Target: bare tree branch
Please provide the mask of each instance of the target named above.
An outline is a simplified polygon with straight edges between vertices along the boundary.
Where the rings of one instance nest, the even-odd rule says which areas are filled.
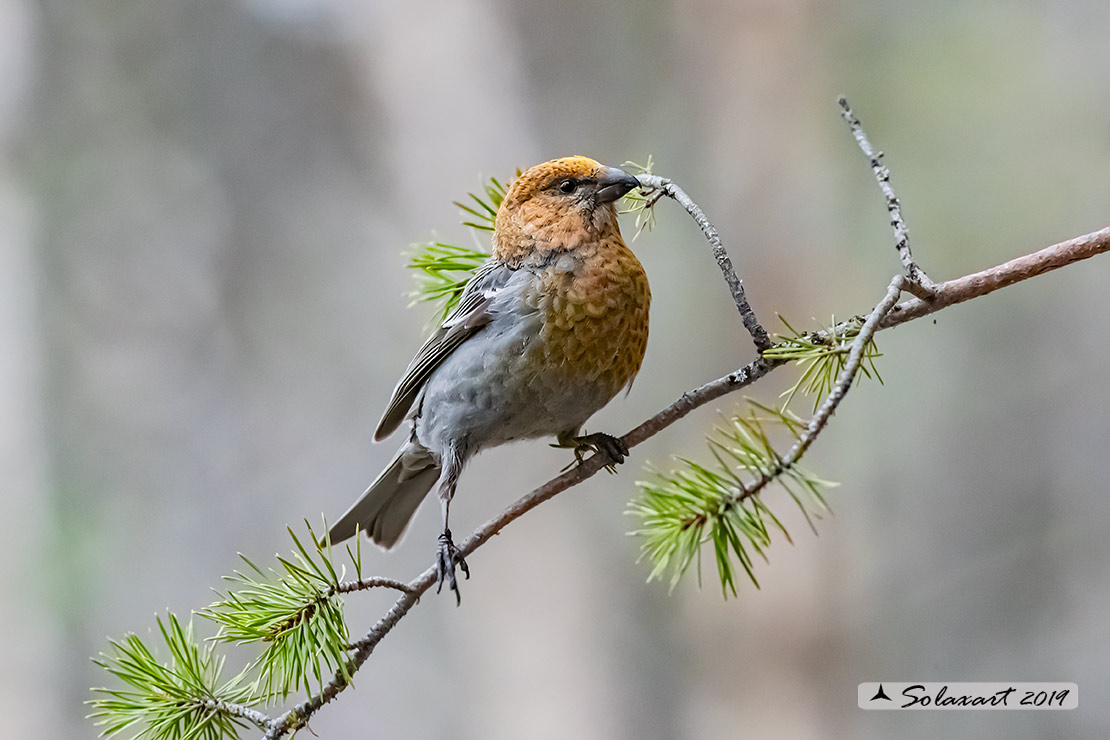
[[[211,712],[218,712],[230,716],[237,717],[247,720],[267,732],[275,721],[262,712],[246,706],[212,699],[203,702],[200,706]]]
[[[847,121],[860,148],[868,158],[879,186],[885,198],[896,242],[896,246],[908,279],[905,288],[922,299],[927,299],[936,291],[936,285],[913,259],[910,247],[908,230],[901,213],[899,200],[896,196],[890,183],[890,171],[881,161],[884,153],[873,148],[860,122],[851,109],[846,98],[842,96],[837,100],[842,109],[842,117]]]
[[[880,323],[893,308],[905,287],[906,279],[904,275],[897,275],[892,280],[883,299],[876,305],[863,324],[852,344],[844,367],[830,393],[821,406],[811,419],[806,430],[783,459],[782,468],[788,468],[799,460],[826,424],[849,390],[858,371],[867,345],[880,327]]]
[[[644,188],[657,190],[678,202],[695,220],[710,245],[716,261],[729,288],[744,325],[750,334],[758,350],[762,352],[771,347],[771,340],[767,332],[758,320],[746,298],[741,279],[738,277],[716,229],[701,209],[682,189],[669,179],[649,174],[642,174],[637,177]],[[654,200],[649,207],[654,207]]]
[[[979,297],[1013,284],[1107,251],[1110,247],[1110,226],[1097,231],[1056,244],[983,271],[941,283],[937,286],[933,297],[927,301],[915,299],[896,305],[881,323],[881,328],[888,328],[935,312],[943,308]]]
[[[420,596],[430,588],[435,579],[435,568],[433,567],[408,584],[409,588],[363,638],[352,645],[354,653],[346,665],[346,674],[352,676],[367,661],[376,646],[408,612],[418,601]],[[276,740],[307,725],[309,719],[323,706],[331,701],[349,685],[342,671],[338,671],[320,693],[297,706],[278,719],[269,720],[263,740]]]
[[[334,593],[348,593],[375,588],[387,588],[401,591],[407,593],[411,590],[409,584],[399,580],[382,577],[374,577],[353,581],[348,581],[339,584],[333,589]]]
[[[879,329],[881,322],[893,308],[904,290],[908,281],[904,275],[899,274],[893,278],[884,297],[866,318],[852,343],[844,366],[825,400],[807,424],[806,428],[790,450],[772,470],[762,475],[755,482],[740,489],[733,498],[733,502],[739,502],[754,496],[797,463],[827,424],[830,418],[850,389],[862,362],[867,345]]]
[[[869,315],[853,344],[847,365],[838,380],[834,392],[842,399],[858,367],[863,348],[875,331],[892,327],[1064,266],[1110,250],[1110,226],[1101,230],[1057,244],[986,270],[937,285],[934,298],[927,302],[916,298],[894,306],[899,293],[904,287],[904,276],[895,277],[884,298]],[[622,439],[629,448],[637,446],[699,407],[751,384],[786,362],[760,358],[731,373],[685,393],[673,403],[626,434]],[[593,455],[574,468],[556,477],[527,494],[477,529],[460,547],[464,556],[468,556],[516,519],[545,501],[595,475],[608,461],[603,456]],[[407,590],[365,636],[352,646],[355,651],[346,667],[348,675],[353,675],[367,660],[377,645],[408,612],[435,582],[436,573],[434,565],[408,583]],[[277,740],[305,724],[312,715],[346,688],[347,682],[340,671],[321,692],[267,725],[265,740]],[[839,400],[830,404],[831,396],[812,419],[803,438],[784,459],[784,465],[796,462],[825,424]]]

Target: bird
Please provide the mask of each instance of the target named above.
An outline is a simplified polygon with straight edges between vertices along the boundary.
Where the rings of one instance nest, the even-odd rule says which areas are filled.
[[[518,175],[508,188],[494,220],[491,257],[480,266],[465,285],[456,306],[419,349],[396,386],[373,436],[379,442],[409,421],[407,438],[380,475],[328,531],[333,544],[364,532],[378,545],[389,550],[399,541],[424,497],[436,488],[444,527],[436,548],[437,594],[446,582],[460,604],[456,567],[470,578],[469,568],[451,535],[448,516],[459,478],[467,461],[482,450],[518,440],[555,436],[556,446],[572,449],[579,464],[587,451],[605,455],[611,464],[622,463],[630,451],[619,437],[603,433],[583,434],[584,422],[636,379],[647,347],[651,293],[644,267],[621,237],[616,202],[641,184],[634,175],[578,154],[538,164]]]

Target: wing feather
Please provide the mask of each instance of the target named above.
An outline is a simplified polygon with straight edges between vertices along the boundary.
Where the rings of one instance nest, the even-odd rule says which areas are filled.
[[[405,418],[430,375],[451,353],[493,319],[489,308],[497,291],[507,282],[514,270],[505,264],[491,259],[481,266],[466,285],[457,306],[419,350],[394,390],[389,403],[375,432],[375,440],[381,440],[393,432]]]

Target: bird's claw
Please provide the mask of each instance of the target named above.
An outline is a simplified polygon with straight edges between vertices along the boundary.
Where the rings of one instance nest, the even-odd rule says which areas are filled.
[[[578,464],[582,464],[584,453],[593,452],[608,457],[609,461],[605,466],[610,473],[615,473],[615,465],[623,463],[630,452],[628,447],[621,438],[603,433],[594,433],[573,438],[575,458]]]
[[[453,542],[450,530],[446,529],[440,536],[437,554],[437,594],[441,592],[442,587],[446,581],[450,590],[455,592],[457,605],[461,605],[461,595],[458,588],[456,573],[456,567],[460,567],[468,580],[470,576],[469,568],[459,549]]]

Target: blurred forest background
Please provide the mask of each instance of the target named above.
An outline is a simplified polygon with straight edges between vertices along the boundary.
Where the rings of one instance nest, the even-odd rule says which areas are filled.
[[[410,282],[402,250],[416,239],[469,239],[451,203],[486,177],[573,152],[613,164],[654,154],[658,173],[677,179],[718,224],[760,316],[805,325],[870,309],[898,266],[882,198],[834,103],[846,93],[892,168],[921,264],[937,279],[951,278],[1110,224],[1110,5],[1103,0],[954,2],[770,0],[598,3],[309,0],[0,0],[0,457],[5,515],[0,548],[0,712],[8,738],[93,738],[82,701],[108,678],[88,660],[113,636],[151,630],[155,611],[201,608],[243,552],[259,560],[289,547],[285,524],[339,515],[394,452],[395,441],[372,446],[372,429],[395,381],[422,338],[431,309],[405,309]],[[835,513],[813,538],[779,490],[765,499],[791,523],[796,545],[778,541],[755,589],[724,603],[709,569],[701,591],[691,576],[672,594],[646,577],[625,509],[646,459],[665,466],[671,452],[704,457],[703,434],[718,413],[709,407],[643,445],[616,477],[601,475],[530,514],[474,556],[461,610],[448,598],[427,598],[381,646],[351,691],[311,722],[321,738],[980,738],[1105,737],[1110,728],[1110,499],[1108,495],[1110,258],[1100,257],[880,335],[882,386],[867,382],[852,394],[807,460],[842,486],[831,494]],[[622,433],[694,386],[752,359],[752,348],[696,227],[674,203],[660,204],[658,230],[635,241],[654,288],[652,340],[636,387],[595,417],[592,428]],[[1067,713],[866,713],[855,708],[858,681],[883,680],[1076,681],[1081,708]],[[569,454],[532,442],[484,453],[464,476],[454,517],[461,533],[560,469]],[[396,553],[367,552],[370,572],[408,578],[430,564],[439,519],[429,506]],[[391,597],[372,593],[348,600],[352,629],[363,631]],[[787,380],[785,371],[753,392],[771,401]]]

